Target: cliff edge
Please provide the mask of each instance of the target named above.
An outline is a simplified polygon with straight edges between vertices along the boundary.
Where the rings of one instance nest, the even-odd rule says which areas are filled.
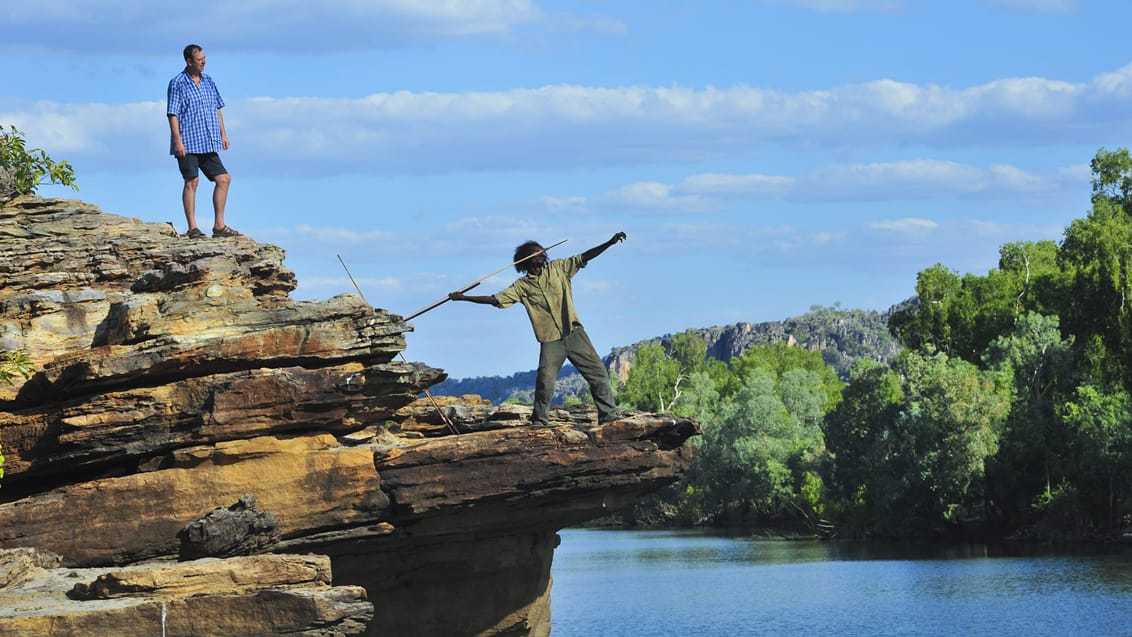
[[[178,236],[172,225],[110,215],[82,201],[23,197],[0,206],[0,350],[27,352],[37,371],[28,379],[0,385],[0,444],[5,460],[0,490],[0,635],[549,635],[550,566],[559,529],[604,515],[681,477],[693,457],[686,439],[698,433],[698,423],[664,414],[636,414],[598,428],[592,408],[553,411],[551,428],[527,428],[528,408],[465,399],[417,400],[446,374],[423,363],[396,362],[412,325],[347,293],[319,303],[292,301],[295,276],[283,266],[284,250],[246,237],[194,240]]]

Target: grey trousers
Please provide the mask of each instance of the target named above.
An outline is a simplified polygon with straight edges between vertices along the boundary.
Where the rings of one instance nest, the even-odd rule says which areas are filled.
[[[575,324],[570,333],[560,340],[540,344],[540,358],[536,381],[532,419],[532,424],[547,424],[551,399],[554,393],[556,379],[566,359],[578,370],[589,385],[591,396],[597,408],[599,423],[617,410],[606,367],[596,352],[589,338],[580,324]]]

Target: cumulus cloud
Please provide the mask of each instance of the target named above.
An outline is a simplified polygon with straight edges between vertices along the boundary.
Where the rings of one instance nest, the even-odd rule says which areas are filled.
[[[902,218],[904,219],[884,220],[872,222],[866,225],[871,228],[882,231],[906,234],[910,233],[921,235],[938,227],[937,223],[931,220],[919,218]]]
[[[868,11],[875,12],[891,12],[901,10],[905,3],[901,0],[765,0],[770,3],[785,4],[809,10],[825,13],[844,13]]]
[[[141,0],[56,0],[49,3],[6,2],[0,5],[0,23],[5,24],[5,37],[0,49],[32,49],[50,51],[117,53],[166,53],[170,42],[191,42],[202,38],[199,25],[207,25],[208,45],[228,50],[288,52],[329,52],[370,50],[462,39],[508,39],[527,29],[560,32],[619,34],[625,31],[624,25],[609,17],[548,12],[531,0],[464,0],[460,2],[417,2],[410,0],[323,0],[316,3],[305,0],[245,0],[237,3],[218,0],[198,0],[189,7]]]
[[[994,165],[986,169],[944,160],[918,159],[904,161],[863,164],[846,164],[824,167],[805,175],[793,196],[805,200],[933,199],[978,196],[990,198],[1037,194],[1053,190],[1060,182],[1053,177],[1036,175],[1012,166]]]
[[[807,202],[916,200],[951,200],[969,198],[992,200],[1010,199],[1024,203],[1066,187],[1087,184],[1090,172],[1088,165],[1060,169],[1050,174],[1037,174],[1010,165],[994,164],[985,168],[944,160],[915,159],[910,160],[865,164],[834,164],[794,176],[710,173],[691,175],[674,185],[657,182],[637,182],[594,195],[544,196],[537,201],[538,208],[550,212],[591,213],[626,209],[653,214],[711,212],[724,209],[729,200],[779,200]]]
[[[788,193],[795,185],[796,180],[790,177],[772,176],[757,174],[738,174],[704,173],[689,176],[674,188],[678,192],[686,192],[704,194],[729,195],[776,195]]]
[[[1132,128],[1126,97],[1132,89],[1132,69],[1127,67],[1084,84],[1037,78],[1003,79],[959,90],[884,80],[793,94],[738,85],[728,88],[547,86],[491,92],[438,93],[401,91],[351,98],[266,97],[230,101],[224,113],[234,145],[247,153],[245,172],[280,174],[299,170],[294,158],[303,157],[303,175],[382,171],[424,173],[457,170],[537,169],[724,158],[758,149],[804,145],[854,149],[913,144],[944,149],[968,143],[1003,146],[1091,144]],[[114,150],[121,160],[148,164],[154,153],[167,152],[167,134],[161,103],[75,104],[0,100],[0,119],[21,125],[40,139],[51,139],[76,160]],[[716,188],[786,188],[785,182],[716,182]]]
[[[1031,13],[1061,14],[1062,15],[1074,13],[1078,7],[1078,0],[982,0],[985,4],[1018,12]]]

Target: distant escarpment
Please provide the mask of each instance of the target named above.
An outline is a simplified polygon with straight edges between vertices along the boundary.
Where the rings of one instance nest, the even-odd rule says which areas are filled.
[[[845,380],[853,363],[861,357],[886,363],[897,354],[900,347],[887,328],[891,309],[883,313],[870,310],[843,310],[836,308],[816,308],[805,315],[775,322],[747,323],[691,329],[707,344],[707,356],[726,362],[740,355],[752,346],[776,343],[781,343],[821,352],[824,360]],[[482,377],[446,380],[436,386],[435,392],[448,395],[477,394],[498,403],[511,399],[529,402],[533,394],[535,371],[531,370],[504,377]],[[669,334],[613,349],[604,359],[612,377],[625,383],[637,351],[644,345],[656,343],[669,350],[673,335]],[[567,364],[555,387],[555,401],[564,402],[567,398],[582,396],[589,389],[579,374]]]
[[[443,371],[418,362],[396,362],[412,325],[349,294],[314,303],[291,300],[296,277],[283,266],[283,249],[248,238],[181,238],[172,226],[108,214],[80,201],[23,197],[0,205],[0,351],[26,353],[35,367],[31,377],[0,385],[0,443],[4,458],[0,495],[0,635],[74,635],[545,635],[549,633],[550,565],[559,530],[606,514],[681,477],[693,457],[686,440],[698,432],[698,423],[664,414],[634,413],[600,427],[591,408],[553,410],[551,428],[530,429],[525,406],[496,406],[477,397],[418,399],[422,392],[445,378]]]
[[[829,308],[814,308],[810,313],[778,322],[747,323],[691,329],[707,344],[707,356],[727,362],[754,346],[776,343],[786,343],[792,346],[821,352],[823,358],[844,380],[854,362],[862,358],[883,362],[891,360],[899,352],[899,345],[888,329],[888,320],[891,310],[882,313],[870,310]],[[605,359],[611,372],[624,380],[638,349],[647,344],[659,344],[666,349],[671,349],[672,334],[614,349]]]

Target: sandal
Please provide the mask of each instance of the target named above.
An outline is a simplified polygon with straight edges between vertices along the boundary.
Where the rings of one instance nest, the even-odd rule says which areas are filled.
[[[198,228],[195,227],[188,230],[183,236],[189,238],[193,239],[202,238],[206,235]]]
[[[234,237],[243,236],[243,234],[226,225],[224,227],[218,228],[213,228],[212,235],[214,237]]]

